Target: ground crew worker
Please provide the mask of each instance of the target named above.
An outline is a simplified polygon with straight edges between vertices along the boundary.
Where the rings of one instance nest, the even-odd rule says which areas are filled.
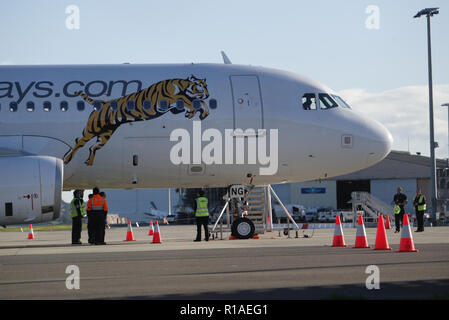
[[[103,243],[104,242],[106,226],[107,224],[107,211],[105,211],[103,212],[104,216],[104,227],[102,229],[102,234],[101,238],[103,239]],[[100,194],[104,199],[106,202],[106,196],[105,192],[100,192]]]
[[[415,197],[413,201],[414,207],[415,205],[415,210],[417,221],[417,228],[416,232],[423,232],[424,230],[424,214],[426,210],[426,200],[425,196],[421,193],[421,189],[418,189]]]
[[[405,212],[405,208],[404,208],[408,201],[407,202],[407,197],[406,195],[402,193],[402,188],[398,186],[397,191],[398,192],[394,195],[393,204],[394,202],[395,223],[396,228],[395,233],[400,232],[400,227],[402,223],[403,219],[403,216]]]
[[[89,199],[87,208],[90,213],[90,217],[93,221],[93,243],[96,245],[105,245],[104,238],[104,226],[105,228],[104,219],[106,213],[107,215],[108,208],[106,199],[101,196],[99,190],[96,186],[93,190],[93,195],[91,199]]]
[[[75,190],[73,194],[74,198],[70,204],[72,220],[72,245],[82,245],[81,239],[82,223],[82,219],[87,216],[86,205],[83,200],[83,196],[84,190]]]
[[[197,235],[195,240],[193,241],[201,241],[201,228],[203,225],[205,232],[205,240],[208,241],[209,239],[209,234],[208,225],[209,219],[208,204],[208,200],[205,196],[204,198],[205,193],[202,189],[199,192],[199,197],[195,199],[194,205],[195,215],[197,227]]]
[[[90,244],[94,244],[94,225],[95,225],[93,216],[91,216],[91,209],[87,208],[88,226],[87,224],[88,232],[88,243]],[[88,197],[89,198],[88,203],[92,200],[93,194],[89,194]]]

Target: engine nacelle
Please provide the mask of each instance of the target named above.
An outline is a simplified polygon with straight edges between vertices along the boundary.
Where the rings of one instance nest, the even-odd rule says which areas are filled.
[[[63,179],[63,165],[62,160],[54,157],[44,156],[21,156],[17,157],[0,157],[0,225],[39,223],[49,221],[56,219],[60,216]]]

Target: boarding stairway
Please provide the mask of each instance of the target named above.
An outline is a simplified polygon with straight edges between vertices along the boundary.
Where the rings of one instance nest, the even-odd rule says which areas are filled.
[[[268,187],[255,187],[249,190],[246,199],[246,211],[247,213],[245,217],[249,219],[254,223],[255,227],[255,234],[262,234],[265,232],[265,228],[267,221],[266,217],[268,216],[267,207],[266,205],[267,201],[267,195]]]
[[[365,213],[364,218],[365,225],[376,224],[378,219],[378,215],[382,214],[385,218],[388,214],[390,222],[394,222],[394,218],[393,207],[373,196],[367,192],[351,192],[351,199],[353,215],[354,216],[353,223],[355,224],[357,220],[357,213],[360,207]]]

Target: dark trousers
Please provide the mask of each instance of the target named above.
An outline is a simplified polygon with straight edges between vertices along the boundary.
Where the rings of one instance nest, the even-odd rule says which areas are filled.
[[[418,231],[424,231],[424,211],[416,211],[417,225],[418,223],[417,230]]]
[[[92,244],[95,243],[94,235],[95,219],[95,218],[92,213],[88,213],[88,242]]]
[[[209,232],[208,228],[209,216],[204,216],[206,217],[196,217],[197,231],[196,241],[197,240],[201,241],[201,229],[203,225],[205,232],[205,239],[208,240],[209,240]]]
[[[98,212],[92,211],[94,212],[90,214],[93,216],[94,227],[93,225],[93,233],[94,243],[103,243],[104,241],[104,226],[105,228],[104,219],[104,213],[99,211]]]
[[[81,237],[82,225],[82,218],[81,216],[77,216],[77,217],[72,218],[72,244],[80,242]]]
[[[395,214],[395,221],[396,231],[400,231],[400,228],[402,225],[404,212],[400,212],[399,214]]]

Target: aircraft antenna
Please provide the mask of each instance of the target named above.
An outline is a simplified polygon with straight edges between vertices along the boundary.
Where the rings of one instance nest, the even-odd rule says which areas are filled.
[[[224,51],[221,51],[221,53],[223,60],[224,64],[232,64],[232,63]]]

